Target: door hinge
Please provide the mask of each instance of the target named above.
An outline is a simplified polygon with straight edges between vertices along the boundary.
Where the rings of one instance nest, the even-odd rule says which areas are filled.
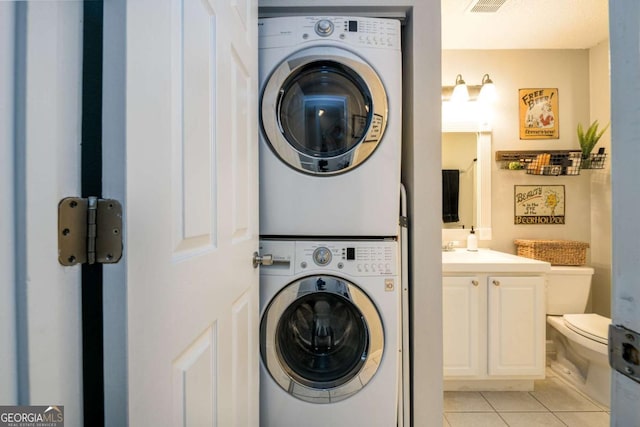
[[[95,197],[81,198],[69,197],[60,201],[58,208],[58,243],[59,263],[65,266],[71,266],[84,263],[92,264],[97,263],[117,263],[122,255],[122,207],[118,201],[111,199],[99,199]]]

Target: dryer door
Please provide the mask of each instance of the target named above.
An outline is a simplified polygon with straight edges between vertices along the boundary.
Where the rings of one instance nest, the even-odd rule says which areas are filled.
[[[304,49],[291,56],[280,64],[269,77],[264,87],[261,102],[261,118],[262,130],[268,145],[281,160],[296,170],[318,176],[328,176],[345,172],[363,163],[374,151],[381,141],[387,122],[388,106],[386,90],[376,72],[361,58],[347,51],[333,47]]]
[[[263,362],[273,379],[288,393],[302,400],[315,403],[326,403],[340,401],[357,393],[373,378],[383,357],[384,345],[384,334],[381,318],[374,304],[364,292],[353,284],[341,278],[327,275],[317,275],[304,278],[287,285],[270,302],[263,315],[261,323],[261,353]]]

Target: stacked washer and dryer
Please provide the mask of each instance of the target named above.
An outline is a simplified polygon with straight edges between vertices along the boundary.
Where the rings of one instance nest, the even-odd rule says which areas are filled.
[[[262,266],[260,281],[261,418],[261,427],[396,426],[398,419],[398,404],[401,391],[401,298],[399,234],[401,135],[401,60],[399,20],[325,16],[268,18],[259,20],[260,110],[260,254],[273,262]]]

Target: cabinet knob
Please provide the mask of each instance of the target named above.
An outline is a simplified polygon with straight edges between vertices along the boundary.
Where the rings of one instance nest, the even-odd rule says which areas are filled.
[[[496,286],[500,286],[500,281],[496,280],[493,280],[492,283]]]
[[[473,280],[470,282],[474,285],[472,286],[478,286],[479,284],[478,280]]]

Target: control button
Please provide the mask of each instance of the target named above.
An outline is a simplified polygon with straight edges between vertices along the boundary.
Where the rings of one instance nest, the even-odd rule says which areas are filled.
[[[388,263],[385,264],[385,268],[388,272],[390,269],[390,264]]]
[[[332,259],[332,255],[330,249],[323,247],[319,247],[314,250],[312,257],[315,263],[320,266],[325,266],[330,263]]]
[[[304,268],[303,269],[307,267],[307,264],[304,260],[303,262],[301,262],[300,266],[302,267],[300,268]]]
[[[364,270],[365,272],[369,272],[369,266],[366,264],[364,264]]]
[[[317,22],[315,26],[315,30],[317,34],[321,36],[326,37],[332,34],[334,30],[334,26],[332,22],[328,20],[324,19],[322,19]]]
[[[304,33],[302,37],[302,38],[306,40],[307,39],[309,38],[309,34],[308,33]]]
[[[380,263],[379,265],[378,263],[379,271],[384,271],[384,267],[382,263]]]
[[[344,40],[345,38],[345,34],[340,34],[339,37],[340,39]]]
[[[344,264],[341,262],[340,261],[337,265],[338,269],[342,269],[344,268]]]
[[[357,270],[358,272],[362,272],[362,266],[361,264],[357,264]]]
[[[376,266],[377,265],[373,264],[371,266],[371,271],[374,272],[376,271]]]

